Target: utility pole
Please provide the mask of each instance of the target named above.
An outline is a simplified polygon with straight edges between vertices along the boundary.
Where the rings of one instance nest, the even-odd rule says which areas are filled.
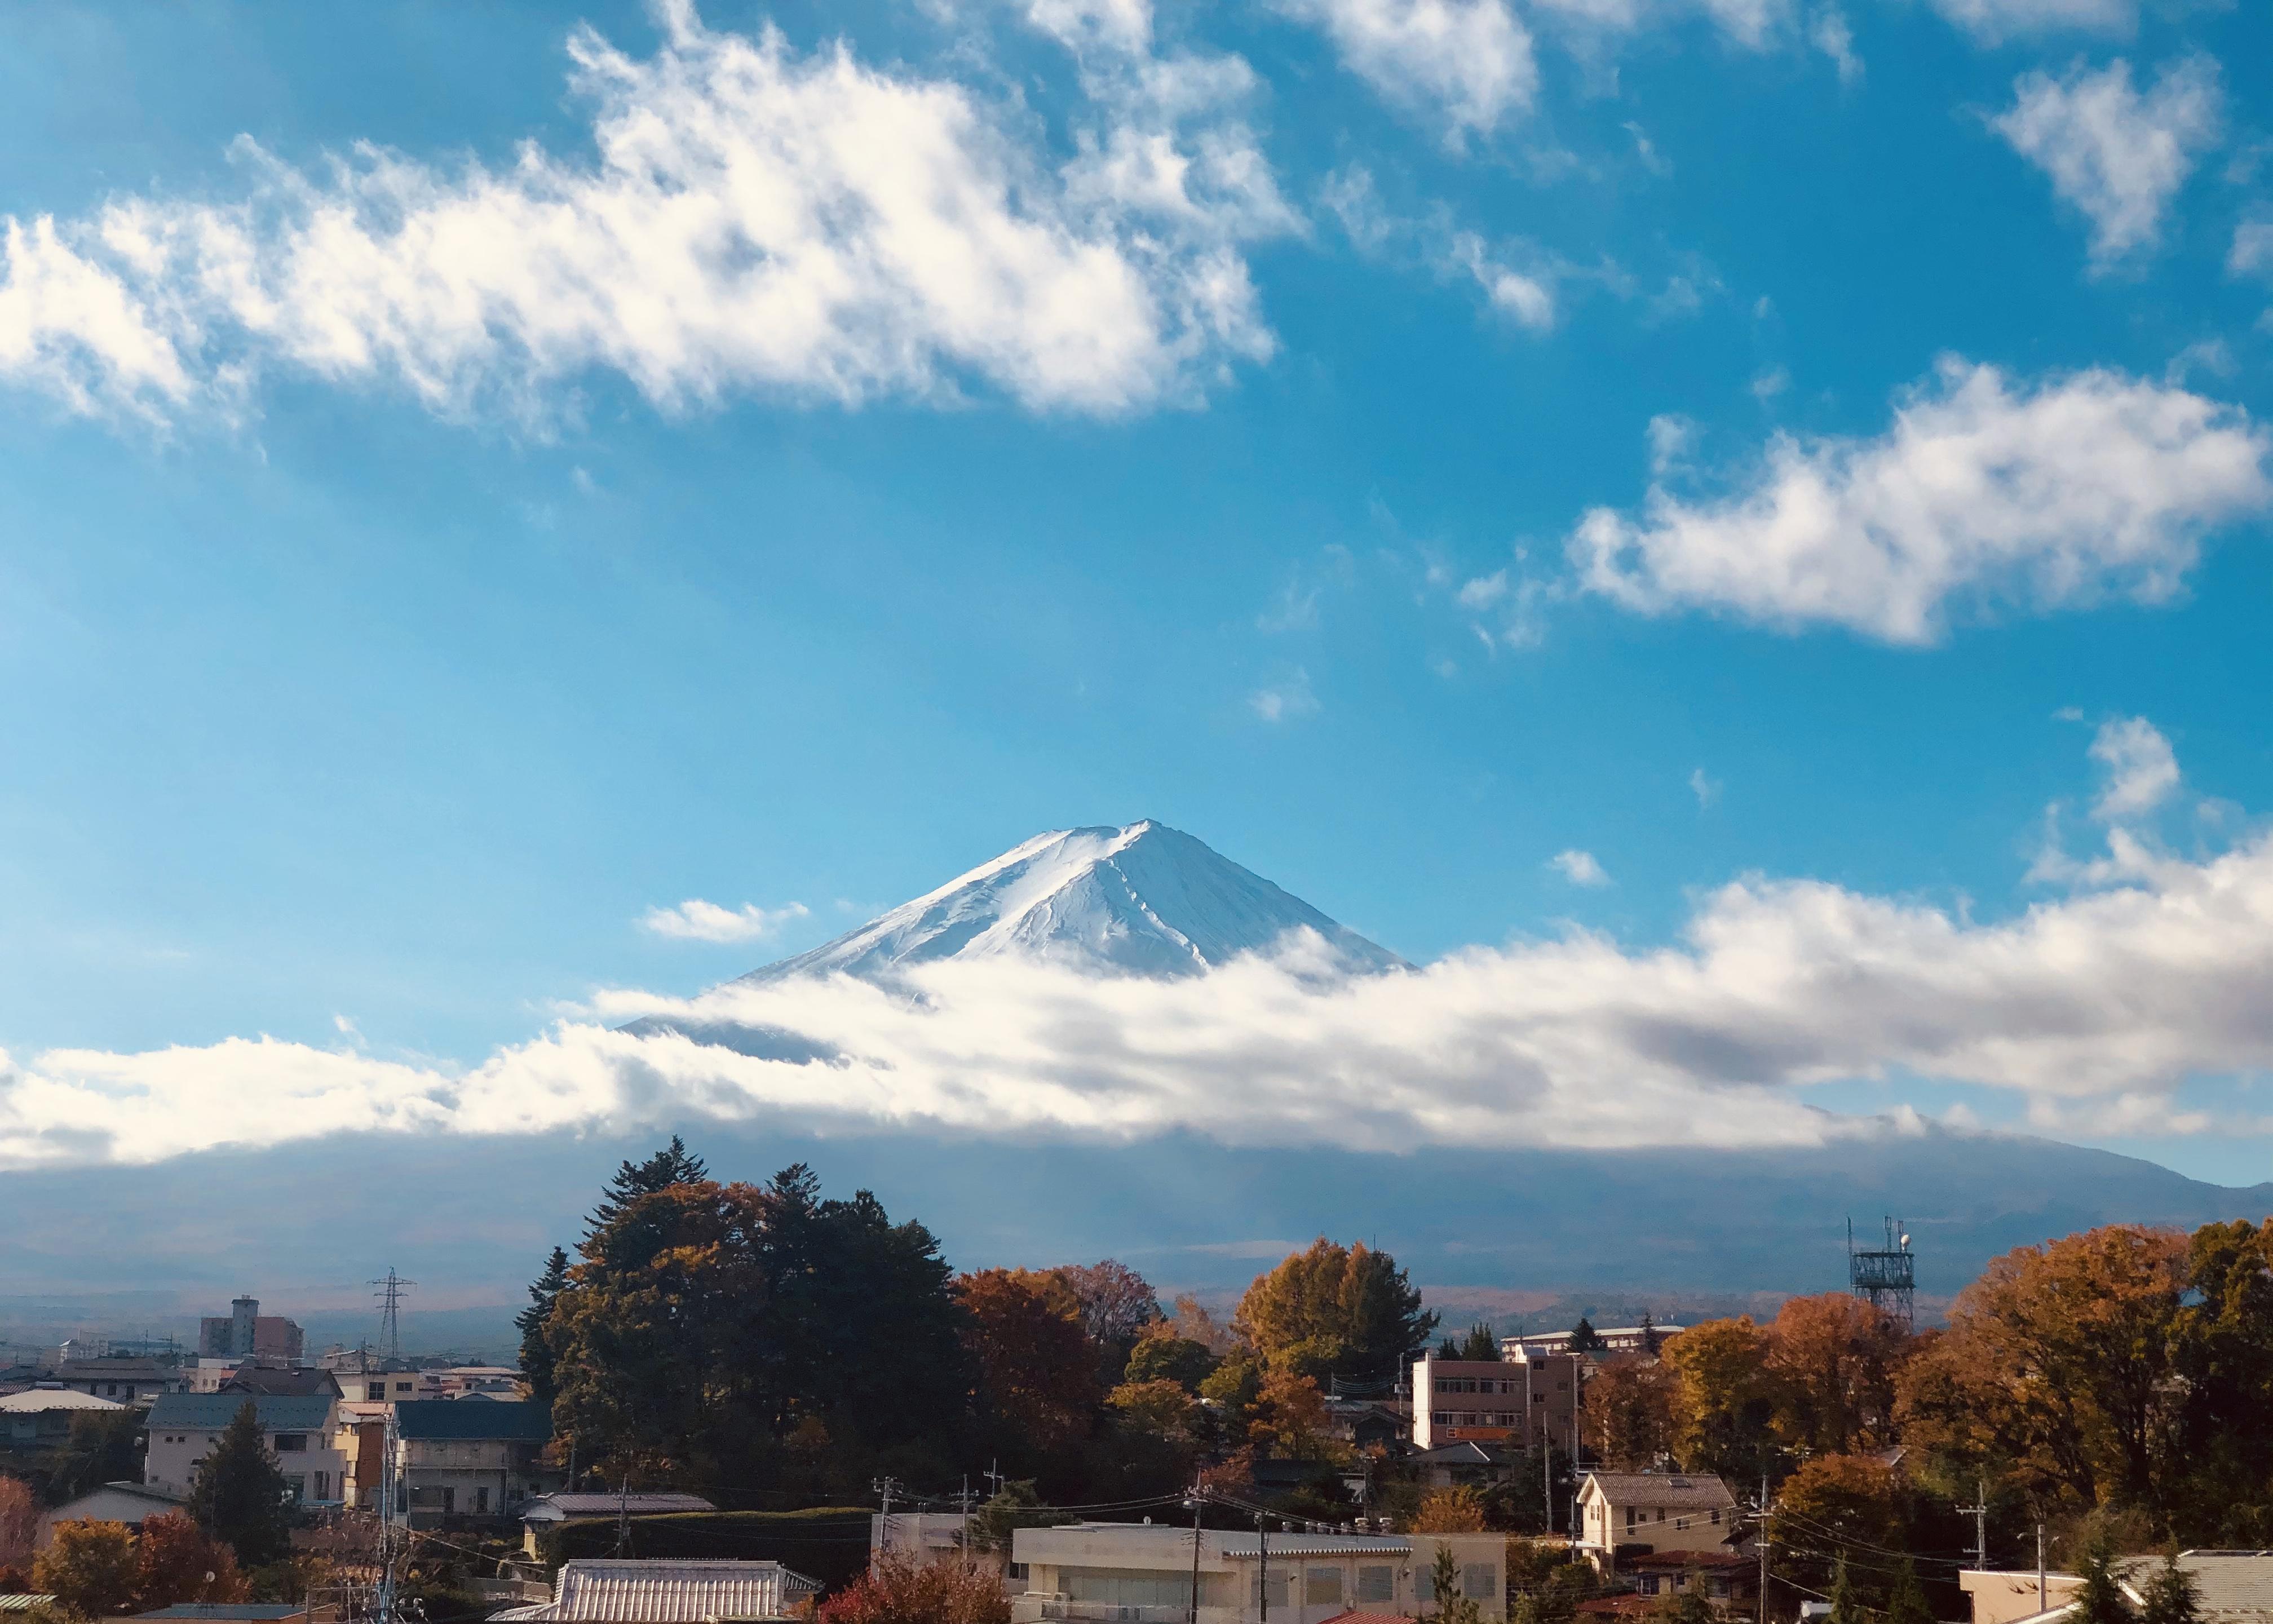
[[[2037,1524],[2037,1538],[2038,1605],[2039,1614],[2047,1609],[2046,1594],[2046,1568],[2044,1523],[2040,1522]]]
[[[1977,1570],[1987,1570],[1985,1521],[1988,1509],[1984,1478],[1977,1484],[1977,1503],[1971,1506],[1958,1506],[1953,1508],[1960,1514],[1974,1516],[1977,1524],[1976,1557]]]
[[[1193,1550],[1190,1602],[1188,1614],[1189,1624],[1197,1624],[1202,1538],[1201,1524],[1204,1502],[1199,1488],[1196,1484],[1187,1502],[1194,1511],[1192,1536]]]
[[[1268,1624],[1269,1583],[1268,1571],[1266,1519],[1259,1513],[1256,1518],[1258,1533],[1258,1591],[1261,1624]]]
[[[970,1570],[975,1567],[971,1555],[970,1539],[971,1532],[970,1522],[972,1495],[969,1482],[969,1474],[963,1475],[961,1487],[957,1497],[961,1515],[960,1548],[965,1569]]]
[[[1769,1534],[1771,1511],[1769,1499],[1767,1473],[1762,1472],[1759,1504],[1759,1529],[1758,1538],[1759,1561],[1759,1624],[1767,1624],[1770,1567],[1769,1557],[1770,1538]]]
[[[619,1474],[619,1501],[616,1545],[614,1554],[619,1560],[629,1554],[628,1505],[627,1501],[628,1480],[627,1473]]]

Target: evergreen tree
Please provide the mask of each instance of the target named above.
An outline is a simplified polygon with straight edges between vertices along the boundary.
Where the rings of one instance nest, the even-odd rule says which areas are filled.
[[[1437,1545],[1430,1575],[1434,1611],[1423,1616],[1436,1624],[1482,1624],[1482,1611],[1478,1603],[1462,1593],[1460,1567],[1449,1544]]]
[[[2140,1624],[2199,1624],[2201,1614],[2195,1576],[2179,1566],[2175,1553],[2166,1556],[2164,1564],[2147,1580],[2139,1615]]]
[[[1862,1613],[1856,1596],[1845,1555],[1842,1552],[1836,1559],[1829,1599],[1830,1610],[1827,1624],[1864,1624]]]
[[[1498,1340],[1491,1326],[1484,1322],[1472,1325],[1459,1348],[1459,1358],[1467,1361],[1487,1362],[1497,1361],[1502,1358]]]
[[[701,1158],[688,1151],[679,1135],[674,1134],[667,1146],[638,1164],[626,1158],[611,1179],[602,1201],[588,1220],[588,1239],[611,1224],[633,1201],[645,1195],[659,1193],[676,1185],[701,1183],[708,1178],[707,1165]]]
[[[544,1337],[544,1328],[551,1316],[555,1299],[566,1286],[568,1262],[565,1249],[555,1246],[540,1277],[528,1288],[532,1305],[516,1316],[515,1324],[521,1334],[520,1366],[536,1400],[550,1403],[555,1394],[553,1354]]]
[[[1608,1344],[1591,1322],[1589,1318],[1583,1314],[1572,1330],[1570,1350],[1572,1353],[1583,1355],[1607,1352]]]
[[[289,1490],[280,1464],[266,1446],[253,1401],[247,1400],[198,1468],[186,1508],[199,1528],[232,1549],[241,1568],[251,1569],[276,1561],[290,1553]]]
[[[1649,1358],[1654,1358],[1658,1355],[1663,1339],[1654,1328],[1654,1316],[1646,1309],[1641,1317],[1640,1327],[1643,1355]]]
[[[2139,1624],[2134,1609],[2119,1587],[2112,1568],[2116,1554],[2112,1545],[2104,1538],[2094,1542],[2080,1568],[2081,1583],[2074,1595],[2075,1611],[2071,1616],[2072,1624]]]
[[[1888,1598],[1883,1616],[1883,1624],[1935,1624],[1934,1614],[1917,1573],[1914,1562],[1905,1559]]]

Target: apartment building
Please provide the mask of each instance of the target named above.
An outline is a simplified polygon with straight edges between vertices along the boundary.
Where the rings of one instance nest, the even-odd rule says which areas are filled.
[[[1537,1448],[1542,1439],[1564,1453],[1572,1453],[1578,1435],[1580,1359],[1570,1354],[1530,1355],[1496,1361],[1444,1360],[1430,1352],[1413,1366],[1413,1442],[1423,1452],[1448,1444],[1468,1442],[1520,1448]]]

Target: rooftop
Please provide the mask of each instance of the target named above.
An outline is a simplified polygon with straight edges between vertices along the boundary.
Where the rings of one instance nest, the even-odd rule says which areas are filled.
[[[33,1413],[56,1411],[116,1411],[126,1408],[122,1403],[69,1389],[35,1388],[0,1398],[0,1413]]]
[[[551,1602],[495,1613],[492,1620],[544,1624],[706,1624],[710,1620],[785,1618],[791,1601],[819,1593],[822,1585],[774,1561],[708,1560],[609,1560],[568,1561],[559,1569]]]
[[[309,1612],[308,1605],[231,1603],[228,1604],[178,1604],[131,1616],[145,1619],[174,1620],[279,1621],[305,1617]]]
[[[263,1430],[315,1431],[326,1426],[334,1401],[327,1396],[249,1395],[239,1393],[191,1394],[173,1393],[158,1396],[149,1412],[149,1426],[154,1430],[173,1429],[219,1431],[228,1426],[245,1404],[251,1403]]]
[[[538,1496],[526,1502],[521,1514],[525,1521],[543,1521],[582,1516],[612,1516],[619,1514],[643,1515],[711,1512],[717,1509],[714,1503],[699,1494],[651,1492],[626,1493],[559,1493]]]
[[[1587,1472],[1585,1484],[1611,1503],[1699,1508],[1733,1508],[1737,1501],[1725,1483],[1717,1477],[1672,1474]]]
[[[406,1441],[499,1441],[546,1443],[551,1438],[549,1406],[539,1402],[466,1399],[403,1400],[394,1406],[397,1435]]]

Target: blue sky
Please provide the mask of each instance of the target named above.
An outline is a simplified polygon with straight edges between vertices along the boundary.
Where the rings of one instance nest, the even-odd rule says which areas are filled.
[[[2262,1177],[2273,909],[2262,828],[2273,319],[2273,18],[2253,7],[2088,1],[1303,0],[1214,8],[1088,0],[957,6],[909,4],[588,10],[376,6],[347,19],[213,5],[141,18],[52,7],[0,65],[0,1014],[13,1156],[154,1154],[77,1138],[139,1089],[190,1120],[291,1045],[273,1102],[350,1073],[341,1112],[436,1092],[612,987],[679,994],[819,940],[1046,827],[1156,817],[1189,831],[1412,959],[1600,932],[1632,975],[1748,875],[1987,930],[2040,910],[2043,973],[2133,1022],[2112,1032],[2052,1020],[2024,1064],[1975,1035],[1865,1044],[1755,1080],[1691,1066],[1697,1089],[1786,1085],[1817,1105],[2036,1126],[2235,1183]],[[752,939],[688,942],[638,924],[683,898],[792,913]],[[2070,1086],[2054,1038],[2124,1059]],[[1939,1018],[1914,983],[1885,1030]],[[2126,896],[2165,911],[2118,940]],[[1868,929],[1825,951],[1879,962]]]

